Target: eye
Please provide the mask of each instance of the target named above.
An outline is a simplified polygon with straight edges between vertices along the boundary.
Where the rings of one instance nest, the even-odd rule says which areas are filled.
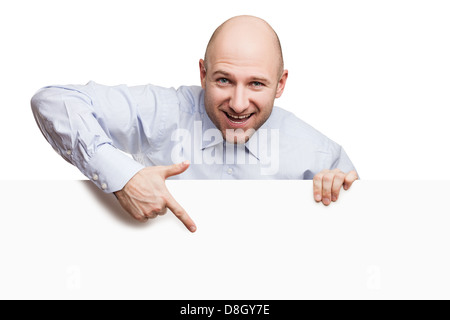
[[[260,87],[264,86],[264,84],[260,82],[256,81],[251,83],[253,84],[252,85],[255,87]]]
[[[228,84],[229,82],[229,80],[225,78],[221,78],[219,79],[218,80],[219,84]]]

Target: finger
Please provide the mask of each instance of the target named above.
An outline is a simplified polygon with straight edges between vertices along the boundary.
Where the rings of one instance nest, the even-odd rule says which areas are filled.
[[[327,206],[331,203],[331,191],[334,178],[335,174],[330,172],[331,173],[327,173],[323,176],[322,183],[322,203]]]
[[[322,185],[323,173],[320,173],[313,177],[313,182],[314,198],[316,202],[320,202],[322,199]]]
[[[145,216],[147,220],[154,219],[158,216],[158,214],[153,212],[151,213],[145,215]]]
[[[345,179],[345,175],[346,176],[343,172],[338,172],[334,177],[331,193],[331,200],[334,202],[338,200],[340,191]]]
[[[157,213],[159,216],[162,216],[166,214],[167,212],[167,207],[164,208],[164,209]]]
[[[132,215],[133,218],[138,221],[142,223],[144,223],[148,221],[148,218],[143,215]]]
[[[167,210],[166,203],[163,199],[161,199],[155,203],[149,208],[143,212],[147,219],[154,219],[158,217],[159,215],[163,215]]]
[[[347,190],[350,188],[354,181],[358,180],[358,175],[356,171],[350,171],[346,176],[344,182],[344,189]]]
[[[198,229],[197,228],[194,222],[187,213],[169,193],[169,197],[167,202],[167,206],[171,211],[185,226],[189,231],[194,232]]]
[[[134,219],[142,223],[144,223],[148,221],[143,212],[137,208],[133,205],[131,205],[128,201],[124,200],[123,191],[119,191],[114,193],[119,203],[124,210]]]
[[[146,223],[147,222],[149,218],[140,210],[137,209],[129,210],[126,209],[129,214],[136,220],[142,223]]]
[[[165,167],[164,174],[164,175],[166,179],[169,177],[181,174],[182,173],[188,169],[190,165],[190,162],[188,161],[184,161],[184,162],[172,165]]]

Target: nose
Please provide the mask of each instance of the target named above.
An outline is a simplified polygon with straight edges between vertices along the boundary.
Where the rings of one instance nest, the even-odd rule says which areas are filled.
[[[249,106],[249,100],[246,94],[246,90],[245,87],[241,86],[237,85],[239,86],[236,86],[234,91],[230,100],[230,107],[236,114],[240,114],[247,110]]]

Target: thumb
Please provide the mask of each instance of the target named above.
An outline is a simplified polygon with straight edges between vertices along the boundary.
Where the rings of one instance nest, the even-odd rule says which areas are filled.
[[[190,164],[190,162],[188,161],[184,161],[184,162],[176,164],[171,165],[166,167],[165,173],[165,177],[166,179],[169,177],[173,176],[178,175],[184,172],[189,168]]]

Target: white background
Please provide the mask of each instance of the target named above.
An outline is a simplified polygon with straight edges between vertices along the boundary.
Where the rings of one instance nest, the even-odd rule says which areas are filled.
[[[0,8],[0,93],[1,109],[0,124],[1,154],[0,179],[73,179],[84,178],[77,169],[62,161],[47,143],[36,126],[30,110],[29,102],[33,94],[41,87],[52,84],[85,84],[90,80],[109,85],[123,84],[137,85],[150,83],[170,87],[199,84],[198,61],[203,55],[209,37],[218,25],[232,16],[246,14],[260,16],[272,24],[281,39],[290,76],[285,94],[276,104],[293,112],[344,147],[354,163],[363,179],[450,179],[446,166],[450,161],[448,142],[450,131],[447,114],[450,104],[450,1],[397,1],[297,1],[184,1],[92,0],[62,1],[58,0],[24,1],[1,1]]]

